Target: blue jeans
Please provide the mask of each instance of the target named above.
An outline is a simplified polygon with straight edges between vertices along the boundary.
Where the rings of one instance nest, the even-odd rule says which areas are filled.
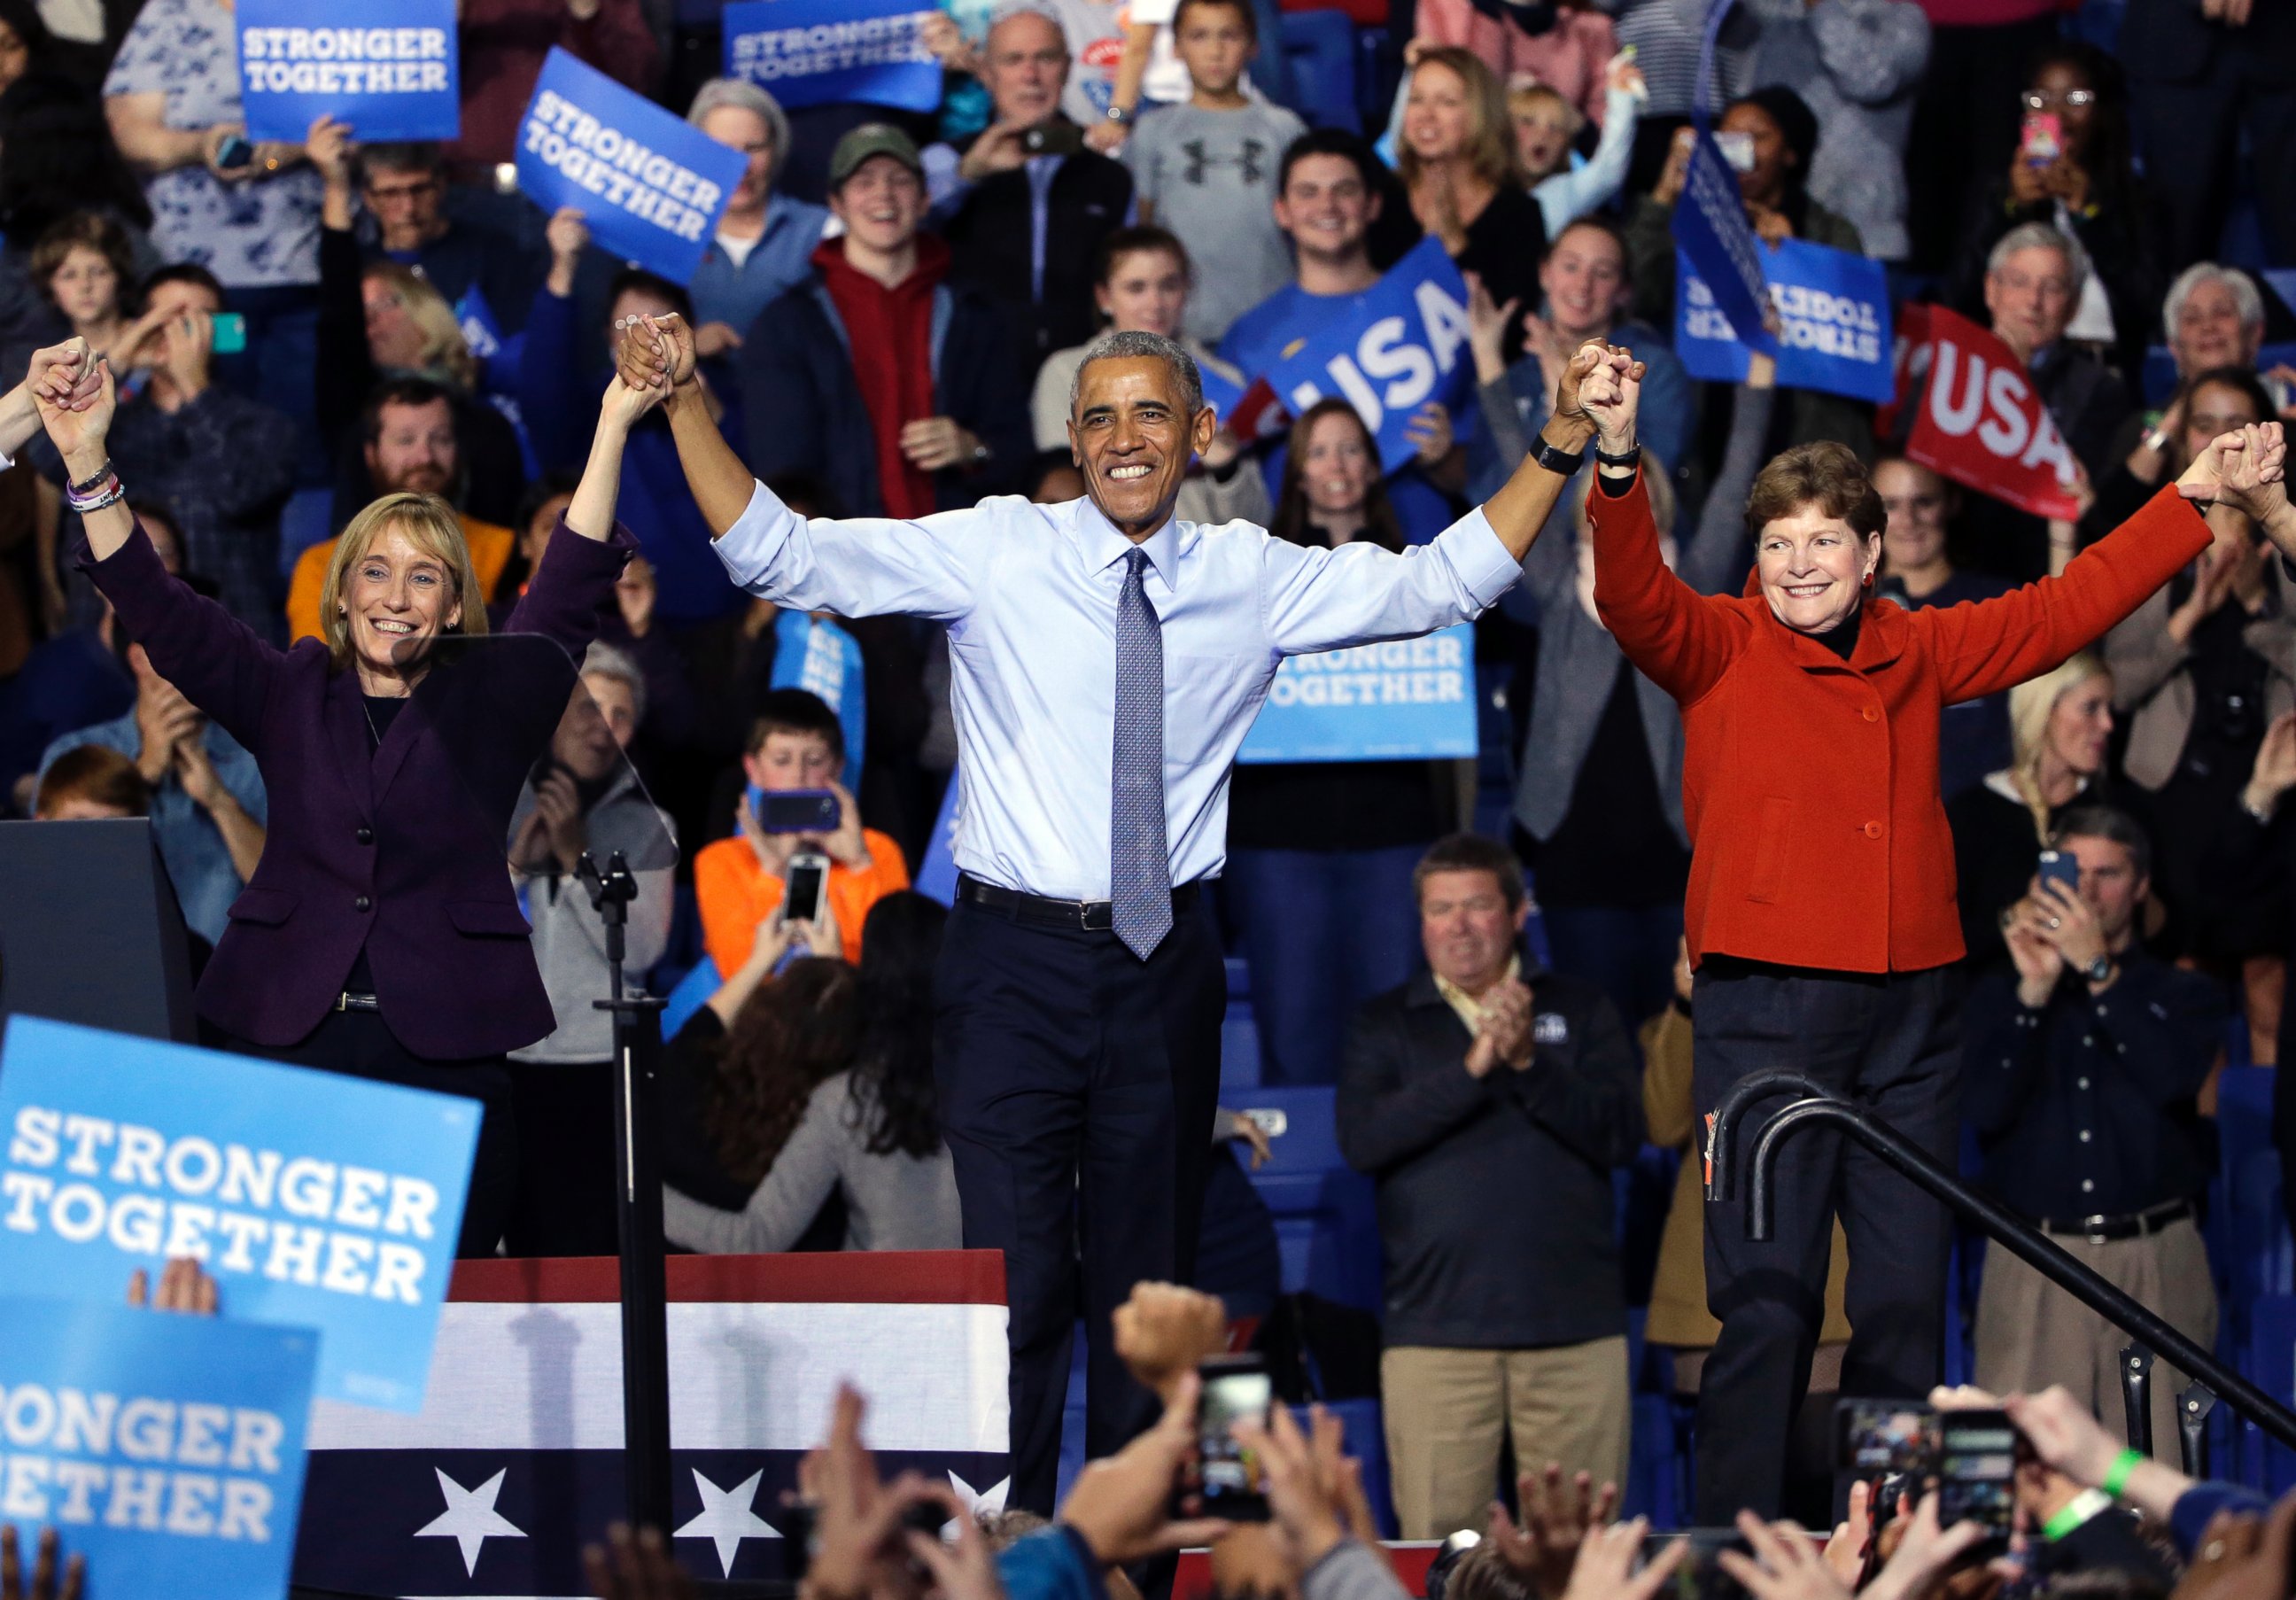
[[[1611,999],[1629,1033],[1667,1005],[1673,992],[1673,969],[1684,928],[1683,907],[1679,903],[1656,907],[1542,907],[1554,970],[1595,984]]]
[[[1251,1001],[1261,1042],[1263,1081],[1271,1085],[1301,1086],[1335,1083],[1347,1024],[1361,1002],[1407,981],[1421,961],[1411,874],[1426,846],[1412,844],[1365,850],[1326,851],[1246,849],[1230,850],[1224,880],[1224,898],[1240,923],[1251,977]]]

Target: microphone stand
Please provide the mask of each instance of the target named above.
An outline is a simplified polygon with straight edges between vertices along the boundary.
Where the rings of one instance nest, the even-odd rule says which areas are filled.
[[[616,1137],[619,1158],[618,1196],[627,1520],[633,1530],[653,1527],[668,1538],[671,1504],[670,1428],[667,1359],[665,1246],[658,1116],[661,1063],[660,999],[624,993],[627,914],[638,891],[623,851],[612,851],[603,872],[588,852],[580,857],[576,868],[604,926],[611,997],[592,1004],[612,1013],[617,1071]]]

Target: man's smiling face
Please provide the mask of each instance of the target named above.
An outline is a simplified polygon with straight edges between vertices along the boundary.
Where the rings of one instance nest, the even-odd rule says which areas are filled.
[[[1097,358],[1084,368],[1069,427],[1074,455],[1086,477],[1087,496],[1118,529],[1136,541],[1149,537],[1168,519],[1193,455],[1209,447],[1215,426],[1210,411],[1203,408],[1192,417],[1177,373],[1166,362],[1150,355]]]

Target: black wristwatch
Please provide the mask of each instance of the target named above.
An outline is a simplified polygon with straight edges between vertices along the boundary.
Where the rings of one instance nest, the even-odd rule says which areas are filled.
[[[2082,974],[2089,983],[2095,984],[2103,983],[2110,979],[2113,972],[2115,964],[2110,953],[2103,953],[2082,970]]]
[[[1544,439],[1543,435],[1536,438],[1533,458],[1540,467],[1565,477],[1573,476],[1584,464],[1587,448],[1582,446],[1578,452],[1566,452]]]
[[[1641,452],[1641,446],[1636,442],[1623,452],[1615,455],[1601,450],[1598,443],[1594,451],[1595,459],[1602,466],[1630,472],[1638,468]]]

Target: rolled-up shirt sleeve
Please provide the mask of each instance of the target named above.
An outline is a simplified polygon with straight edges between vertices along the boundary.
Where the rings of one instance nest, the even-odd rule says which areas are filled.
[[[1478,507],[1425,546],[1398,554],[1362,542],[1329,549],[1306,547],[1278,539],[1267,540],[1262,571],[1262,602],[1268,639],[1281,654],[1308,653],[1419,635],[1473,619],[1499,598],[1520,577],[1521,568]]]
[[[903,614],[954,622],[969,613],[992,549],[997,502],[910,521],[889,519],[803,520],[759,482],[746,510],[713,546],[734,583],[751,594],[796,610],[828,610],[847,617]]]

